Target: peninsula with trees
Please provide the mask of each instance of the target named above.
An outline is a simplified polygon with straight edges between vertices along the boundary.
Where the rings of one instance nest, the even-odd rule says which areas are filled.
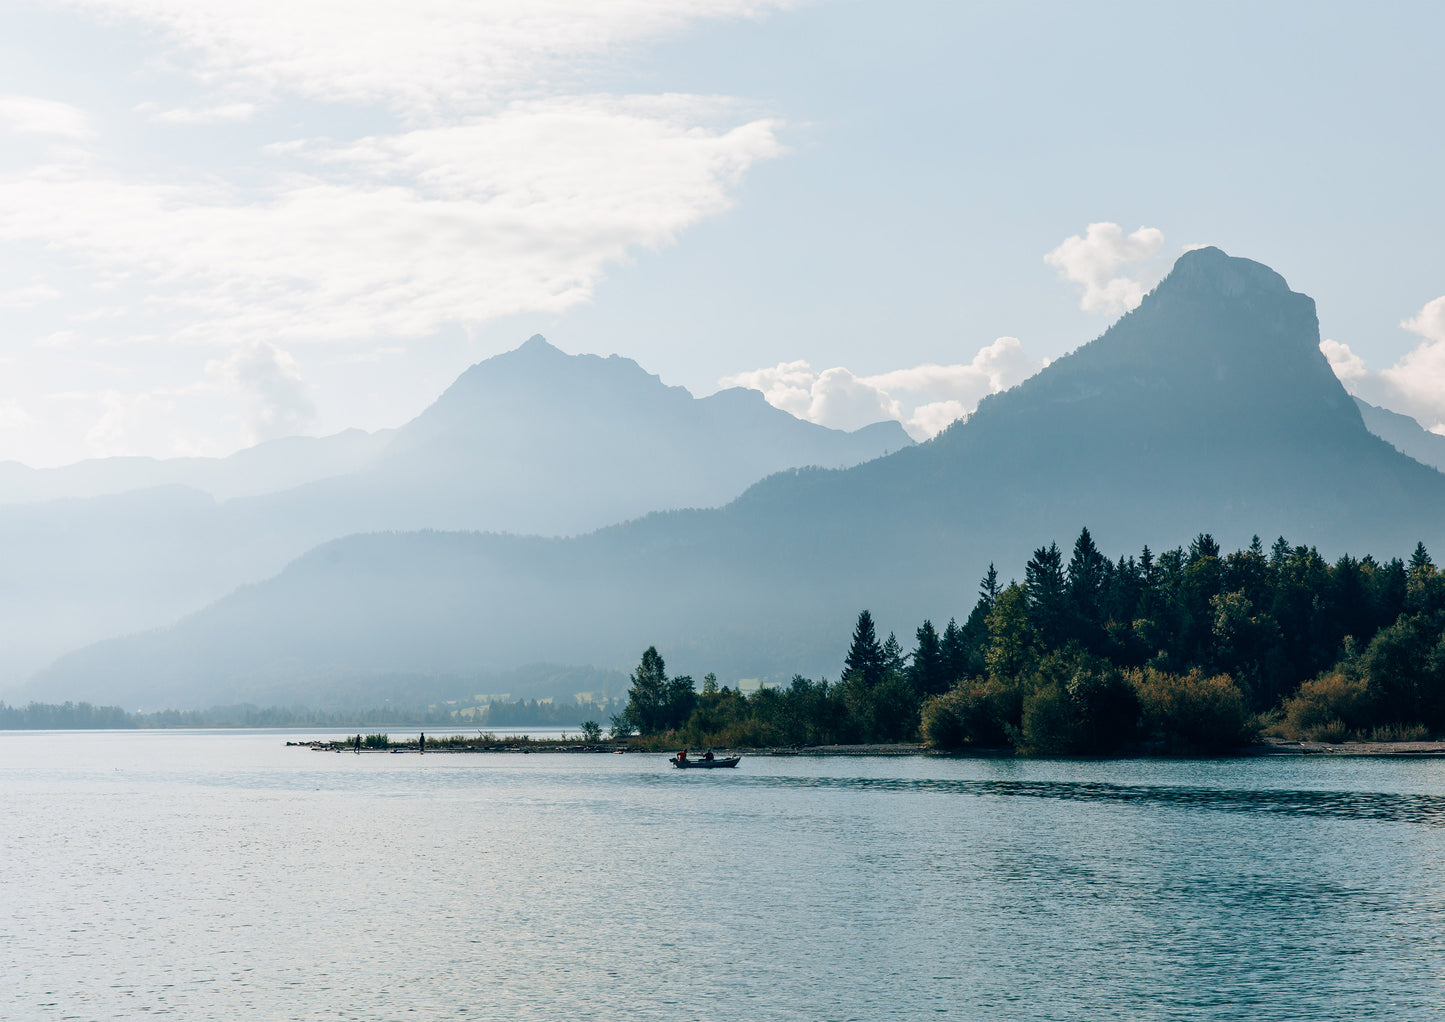
[[[612,735],[653,746],[775,747],[922,741],[941,750],[1009,750],[1032,754],[1221,753],[1247,746],[1264,734],[1310,741],[1419,741],[1445,730],[1445,578],[1421,542],[1407,559],[1342,556],[1330,564],[1315,549],[1278,539],[1267,550],[1257,536],[1249,546],[1226,555],[1210,534],[1201,534],[1186,548],[1109,558],[1083,529],[1067,559],[1055,543],[1038,548],[1024,567],[1023,580],[1003,584],[992,564],[980,584],[977,602],[965,622],[918,623],[908,652],[892,632],[882,641],[870,611],[861,611],[837,682],[795,676],[790,684],[746,694],[707,675],[699,688],[690,676],[668,677],[659,651],[649,647],[634,674],[626,708],[612,718]]]

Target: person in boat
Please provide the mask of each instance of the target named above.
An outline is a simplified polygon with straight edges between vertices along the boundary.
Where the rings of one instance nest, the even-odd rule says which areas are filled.
[[[701,759],[705,762],[712,762],[715,758],[713,751],[710,748]]]
[[[676,758],[677,762],[682,763],[687,762],[688,750],[684,749],[678,753]]]

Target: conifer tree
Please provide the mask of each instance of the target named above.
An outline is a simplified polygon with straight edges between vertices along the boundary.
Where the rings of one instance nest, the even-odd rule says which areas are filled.
[[[870,612],[865,609],[858,616],[849,651],[845,660],[844,676],[858,674],[869,688],[876,685],[882,680],[884,670],[884,659],[883,650],[877,639],[874,623]]]
[[[1107,578],[1111,567],[1092,540],[1089,531],[1085,526],[1077,539],[1067,570],[1068,595],[1073,621],[1072,633],[1090,649],[1097,649],[1102,640],[1103,613],[1102,602]]]
[[[890,673],[902,674],[905,667],[904,658],[901,647],[894,633],[890,632],[882,647],[883,667],[885,674]]]
[[[1056,544],[1051,543],[1049,547],[1037,549],[1025,568],[1025,587],[1028,599],[1029,622],[1045,648],[1054,648],[1063,644],[1066,618],[1066,587],[1061,554]]]
[[[948,685],[952,685],[967,675],[969,668],[969,655],[970,649],[969,638],[951,617],[942,635],[940,647],[943,674]],[[986,625],[982,632],[974,641],[981,645],[987,641]]]
[[[988,569],[980,584],[980,602],[983,606],[985,613],[992,608],[994,602],[1002,589],[998,581],[998,574],[994,564],[990,562]]]
[[[945,677],[941,639],[930,620],[925,620],[916,633],[917,645],[912,655],[910,679],[916,692],[922,695],[940,694],[948,690],[951,679]]]

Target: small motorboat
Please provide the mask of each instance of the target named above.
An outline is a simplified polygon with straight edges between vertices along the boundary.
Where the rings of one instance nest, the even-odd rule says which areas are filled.
[[[686,769],[707,769],[736,767],[740,761],[741,756],[722,757],[709,760],[700,758],[695,759],[691,757],[681,759],[675,755],[668,760],[677,768]]]

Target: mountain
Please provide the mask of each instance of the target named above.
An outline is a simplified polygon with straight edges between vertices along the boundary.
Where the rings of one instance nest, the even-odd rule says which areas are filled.
[[[557,535],[585,531],[664,508],[701,507],[725,503],[771,472],[791,466],[855,464],[913,443],[897,422],[880,423],[848,434],[803,421],[771,406],[756,391],[726,390],[702,399],[664,383],[627,358],[564,354],[538,335],[517,349],[471,367],[430,407],[397,430],[275,442],[220,460],[189,459],[172,463],[120,458],[40,474],[47,493],[123,486],[128,479],[174,483],[130,491],[0,506],[0,559],[7,571],[0,591],[0,682],[16,683],[63,652],[105,637],[165,625],[244,584],[263,580],[309,548],[338,536],[375,530],[466,529]],[[255,490],[301,479],[303,484],[219,501],[210,495]]]
[[[87,460],[62,467],[35,469],[14,461],[0,462],[0,505],[117,495],[141,490],[172,486],[197,490],[218,501],[281,491],[327,477],[359,471],[375,458],[391,439],[391,429],[372,433],[351,429],[325,438],[291,437],[268,441],[223,458],[181,458],[117,457]]]
[[[381,455],[363,471],[320,481],[257,503],[294,521],[309,521],[332,534],[418,528],[486,530],[555,536],[584,532],[661,509],[718,506],[738,496],[748,485],[775,471],[800,466],[843,467],[913,444],[899,422],[880,422],[849,434],[804,421],[769,405],[759,392],[736,387],[698,400],[682,387],[669,387],[625,357],[565,354],[538,335],[517,349],[471,367],[420,416],[399,429]]]
[[[987,564],[1018,573],[1034,548],[1055,539],[1066,546],[1085,524],[1105,552],[1172,547],[1207,529],[1227,547],[1246,544],[1253,533],[1315,544],[1327,553],[1398,555],[1445,538],[1445,476],[1405,456],[1371,433],[1320,352],[1315,304],[1268,267],[1211,248],[1188,252],[1142,304],[1099,337],[1012,390],[985,400],[974,415],[930,441],[846,470],[792,470],[766,478],[723,509],[657,514],[568,540],[442,532],[356,536],[324,544],[261,585],[247,587],[163,632],[107,643],[67,656],[38,680],[46,692],[69,696],[123,691],[130,700],[201,704],[225,701],[263,682],[304,701],[320,688],[381,671],[496,671],[535,660],[625,668],[650,644],[659,645],[673,670],[738,677],[836,674],[854,616],[863,606],[906,641],[919,621],[967,615]]]
[[[1445,472],[1445,437],[1427,430],[1414,418],[1373,405],[1356,398],[1356,403],[1360,410],[1365,424],[1370,431],[1388,442],[1397,449],[1425,465]]]

